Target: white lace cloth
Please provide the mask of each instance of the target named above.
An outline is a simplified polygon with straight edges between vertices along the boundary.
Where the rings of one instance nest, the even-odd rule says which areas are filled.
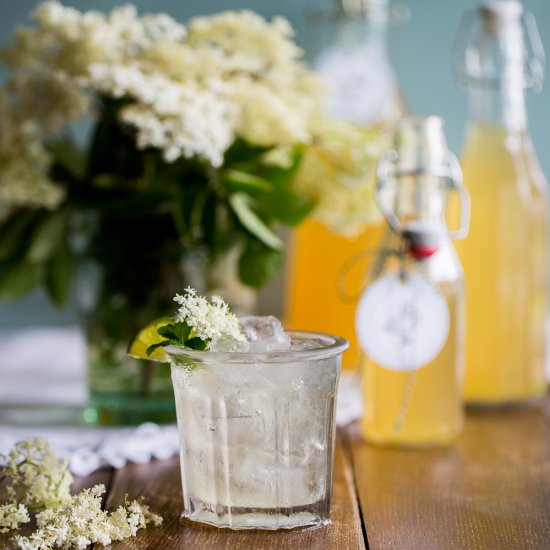
[[[78,329],[36,329],[31,331],[5,331],[0,334],[0,406],[51,405],[82,406],[86,398],[86,383],[84,361],[84,343]],[[123,467],[127,462],[146,463],[152,459],[165,460],[177,454],[179,449],[177,428],[173,425],[163,426],[147,423],[135,428],[93,428],[78,426],[28,426],[4,424],[0,423],[0,452],[7,452],[16,441],[30,437],[42,437],[48,440],[59,456],[68,456],[71,473],[80,476],[85,476],[104,466]],[[355,374],[343,371],[340,379],[336,422],[340,427],[358,418],[361,413],[361,398],[358,380]]]
[[[70,471],[77,476],[85,476],[104,466],[111,466],[115,468],[121,468],[129,462],[144,464],[153,459],[166,460],[177,454],[179,449],[177,428],[173,425],[161,427],[150,422],[135,428],[109,428],[53,427],[49,428],[43,427],[0,426],[0,452],[6,452],[19,440],[31,437],[41,437],[47,439],[59,457],[68,457]]]

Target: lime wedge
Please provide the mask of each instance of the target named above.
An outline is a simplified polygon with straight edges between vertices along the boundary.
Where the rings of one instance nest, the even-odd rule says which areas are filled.
[[[169,358],[161,347],[154,350],[151,355],[147,355],[147,349],[152,345],[166,340],[156,332],[161,327],[174,322],[173,318],[169,317],[164,317],[153,321],[144,327],[133,339],[130,343],[128,349],[128,354],[134,358],[151,360],[159,362],[169,362]]]

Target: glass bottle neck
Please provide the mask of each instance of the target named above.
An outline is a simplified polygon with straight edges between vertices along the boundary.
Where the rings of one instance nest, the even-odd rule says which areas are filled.
[[[448,154],[448,149],[443,130],[443,121],[438,117],[409,117],[399,122],[394,139],[395,146],[398,153],[396,160],[396,169],[399,176],[395,180],[394,212],[404,225],[409,223],[422,224],[445,227],[445,215],[447,196],[447,189],[441,174],[441,169],[447,164]]]
[[[484,10],[482,14],[482,32],[477,41],[477,45],[468,56],[470,69],[475,76],[471,82],[469,92],[470,118],[477,123],[499,126],[513,132],[521,132],[526,128],[527,119],[524,96],[525,72],[528,58],[520,17],[510,17],[498,11]]]
[[[404,226],[423,226],[437,228],[442,232],[446,232],[447,227],[446,216],[446,193],[442,190],[440,180],[431,176],[424,176],[421,178],[415,177],[415,182],[409,185],[404,181],[400,182],[395,199],[395,211],[402,222]]]
[[[374,13],[370,11],[363,13],[341,13],[333,21],[334,27],[331,28],[331,40],[315,59],[314,68],[325,80],[328,86],[327,109],[333,117],[363,126],[376,125],[383,128],[392,126],[402,110],[396,77],[388,55],[387,30],[387,15],[385,3],[374,0],[370,7],[377,6],[383,13]]]
[[[359,46],[374,48],[381,54],[386,55],[388,50],[387,23],[385,19],[381,17],[372,18],[365,16],[356,16],[342,15],[338,20],[336,26],[336,42],[342,48],[356,49]]]
[[[472,87],[469,91],[469,114],[470,122],[486,125],[499,126],[504,128],[511,132],[518,133],[524,131],[527,126],[527,116],[524,95],[524,91],[521,84],[510,82],[503,82],[500,88],[480,87]]]

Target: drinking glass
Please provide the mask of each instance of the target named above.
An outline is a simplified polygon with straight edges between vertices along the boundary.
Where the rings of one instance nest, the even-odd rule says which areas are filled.
[[[335,426],[336,392],[342,354],[348,347],[347,341],[339,337],[316,333],[291,332],[292,345],[289,350],[259,353],[195,351],[175,346],[165,348],[170,357],[178,421],[184,510],[181,517],[184,524],[196,522],[232,529],[288,529],[329,524]]]

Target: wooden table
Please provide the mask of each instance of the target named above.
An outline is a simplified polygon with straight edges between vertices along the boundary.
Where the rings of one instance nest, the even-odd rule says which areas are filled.
[[[113,508],[123,501],[125,492],[133,498],[143,494],[153,510],[164,516],[164,526],[140,532],[138,536],[112,545],[113,549],[189,550],[200,549],[366,549],[415,549],[521,550],[550,548],[550,395],[541,407],[527,410],[469,412],[462,436],[453,447],[439,450],[399,450],[374,447],[361,441],[356,424],[340,430],[337,439],[331,525],[321,529],[298,532],[236,532],[184,527],[177,522],[181,504],[180,472],[177,459],[145,465],[132,465],[120,470],[104,470],[76,482],[75,490],[101,482],[107,486],[106,507]],[[8,541],[4,535],[0,544]]]

